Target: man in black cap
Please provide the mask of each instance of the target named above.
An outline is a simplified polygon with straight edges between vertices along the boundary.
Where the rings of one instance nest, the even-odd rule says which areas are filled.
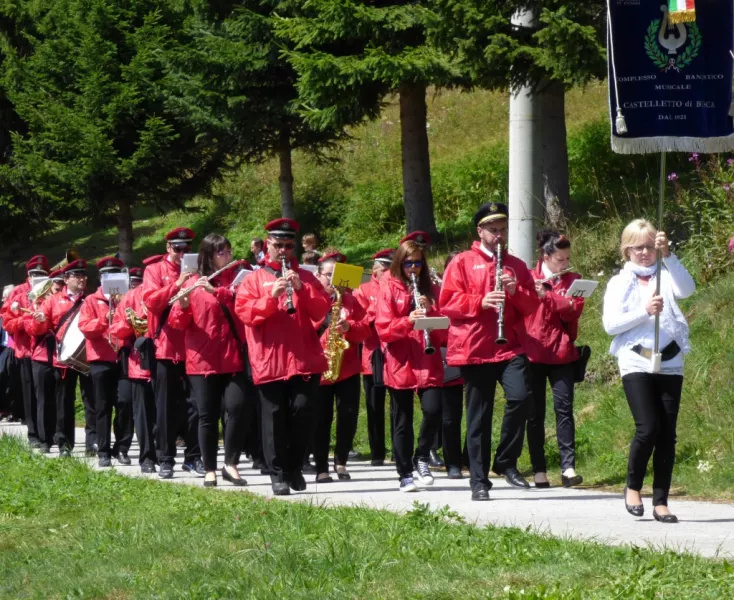
[[[539,303],[532,276],[523,261],[507,253],[508,211],[504,204],[491,202],[482,206],[473,217],[479,239],[470,250],[460,254],[451,261],[444,275],[440,299],[441,312],[451,319],[446,360],[449,366],[458,366],[466,382],[467,430],[467,448],[469,456],[473,500],[489,500],[489,478],[492,420],[496,383],[500,383],[505,391],[506,405],[499,444],[494,458],[493,471],[504,476],[510,485],[525,488],[530,486],[517,469],[517,461],[522,451],[525,429],[528,396],[527,365],[521,339],[524,316],[535,311]],[[498,265],[501,261],[502,269],[498,278]]]

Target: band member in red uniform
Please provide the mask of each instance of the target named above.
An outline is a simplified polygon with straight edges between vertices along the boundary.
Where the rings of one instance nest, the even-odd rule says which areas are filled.
[[[122,368],[130,388],[135,432],[139,446],[139,461],[141,472],[146,474],[155,473],[156,454],[154,438],[155,414],[155,399],[151,382],[150,371],[141,365],[141,354],[135,343],[137,339],[143,339],[147,329],[147,311],[142,301],[142,292],[143,270],[137,267],[129,269],[130,289],[123,297],[114,314],[110,334],[123,344],[122,360],[127,362],[127,368]]]
[[[449,366],[458,366],[466,382],[467,438],[473,500],[489,500],[489,479],[492,421],[496,383],[500,383],[505,391],[506,405],[500,441],[495,454],[493,470],[498,474],[503,474],[509,484],[518,487],[530,487],[517,469],[517,461],[522,451],[528,402],[527,361],[516,328],[522,329],[524,317],[535,311],[539,303],[532,276],[523,261],[506,252],[508,211],[505,205],[492,202],[481,206],[473,218],[480,241],[474,243],[471,249],[460,254],[452,260],[444,274],[441,295],[442,312],[451,319],[448,337],[447,362]],[[497,261],[502,260],[501,289],[497,289]],[[506,341],[498,343],[501,315]],[[497,256],[498,241],[502,249],[501,258]]]
[[[335,263],[346,263],[346,257],[340,253],[331,253],[320,258],[317,277],[331,297],[332,307],[318,329],[321,334],[321,342],[326,354],[330,350],[330,338],[334,335],[350,345],[343,352],[340,370],[331,374],[331,380],[322,377],[316,411],[316,426],[314,431],[313,452],[317,470],[316,483],[333,482],[329,474],[328,458],[334,412],[334,402],[336,397],[337,408],[336,441],[334,456],[334,469],[340,481],[351,479],[346,467],[348,456],[357,427],[360,395],[359,375],[361,366],[359,354],[359,345],[370,332],[370,326],[365,320],[366,312],[349,289],[339,289],[341,307],[336,315],[334,307],[337,301],[337,290],[331,285]]]
[[[167,253],[163,259],[150,265],[145,269],[143,285],[143,302],[148,311],[148,336],[155,341],[155,373],[153,377],[157,413],[156,445],[160,467],[159,478],[172,479],[176,453],[176,437],[182,431],[186,445],[182,470],[204,477],[205,473],[198,443],[198,414],[194,401],[189,397],[187,377],[185,371],[185,333],[170,326],[167,321],[171,308],[168,303],[180,289],[190,274],[181,273],[181,261],[183,253],[190,252],[195,234],[191,229],[181,227],[171,231],[165,236]]]
[[[118,390],[121,373],[118,353],[121,347],[120,341],[112,336],[110,329],[116,305],[122,298],[106,297],[100,284],[95,293],[85,298],[80,311],[79,328],[86,339],[86,357],[91,367],[91,376],[94,389],[96,414],[99,467],[112,467],[111,458],[115,457],[120,464],[127,465],[131,463],[128,453],[132,440],[132,405],[123,398],[118,398]],[[109,256],[98,260],[97,267],[101,279],[110,274],[120,273],[124,267],[124,262],[117,258]],[[113,408],[115,412],[115,442],[113,447],[111,441]]]
[[[400,490],[406,492],[417,490],[412,475],[415,469],[423,485],[433,485],[433,479],[429,467],[429,454],[437,429],[441,426],[443,370],[441,354],[434,350],[442,345],[441,332],[435,331],[428,334],[430,346],[426,344],[424,332],[415,329],[416,321],[425,316],[438,316],[438,288],[431,284],[425,256],[422,249],[414,241],[406,241],[398,247],[389,271],[382,276],[376,314],[375,326],[385,357],[385,383],[390,394],[393,417],[393,452],[400,481]],[[423,418],[414,454],[413,412],[415,392],[420,397]],[[417,283],[419,303],[416,303],[412,280],[413,276]]]
[[[264,458],[270,471],[273,491],[276,495],[288,495],[291,488],[298,492],[307,489],[301,468],[313,419],[313,405],[317,397],[320,375],[326,370],[327,364],[314,323],[323,321],[330,305],[330,298],[314,275],[299,267],[294,252],[298,223],[291,219],[279,219],[266,224],[268,235],[268,253],[264,267],[247,277],[240,286],[236,300],[236,313],[246,325],[247,342],[254,383],[259,389],[260,399]]]
[[[385,410],[386,390],[383,371],[384,357],[379,346],[379,338],[376,333],[374,324],[376,313],[376,305],[379,292],[379,282],[384,273],[388,271],[395,253],[394,249],[384,249],[374,255],[371,279],[354,292],[354,296],[360,303],[367,313],[367,322],[370,328],[369,336],[364,340],[362,350],[362,374],[366,403],[368,437],[371,453],[371,466],[384,466],[386,448],[385,443]],[[375,363],[380,371],[377,375],[373,372]],[[375,356],[376,351],[380,356]]]
[[[26,262],[27,280],[15,287],[3,306],[3,325],[7,332],[13,336],[14,345],[13,350],[18,364],[22,397],[29,444],[34,448],[38,448],[42,445],[39,439],[37,416],[37,399],[32,372],[31,345],[31,338],[23,325],[24,312],[20,308],[31,309],[28,293],[31,289],[31,279],[48,275],[49,267],[47,258],[42,255],[36,255]]]
[[[55,396],[55,431],[52,442],[60,448],[60,456],[69,456],[75,444],[75,405],[77,381],[80,383],[87,422],[86,429],[87,437],[86,444],[88,451],[96,442],[96,424],[94,420],[94,396],[91,378],[69,367],[58,362],[56,349],[63,340],[67,330],[81,309],[87,282],[86,261],[79,259],[68,264],[64,271],[66,287],[62,291],[47,298],[37,312],[26,316],[25,326],[28,332],[39,339],[40,343],[36,344],[33,355],[34,378],[37,383],[37,392],[41,389],[46,396]],[[50,400],[44,399],[43,404],[49,404]],[[42,404],[39,397],[39,409]]]
[[[217,486],[217,448],[219,436],[219,421],[223,405],[226,412],[226,427],[224,433],[224,465],[221,472],[223,478],[237,486],[247,485],[237,468],[244,441],[246,425],[254,416],[253,388],[248,387],[244,360],[243,345],[245,333],[243,324],[233,316],[235,295],[232,285],[241,263],[232,260],[231,244],[226,237],[213,233],[206,236],[200,246],[198,258],[198,274],[191,277],[184,285],[184,289],[194,289],[188,295],[181,298],[174,304],[169,319],[171,326],[185,331],[186,357],[186,369],[199,413],[199,442],[206,472],[204,487]],[[216,277],[210,278],[214,273],[220,272]]]
[[[525,319],[526,337],[524,345],[528,357],[532,396],[527,425],[527,438],[534,475],[535,486],[541,488],[549,487],[544,447],[545,441],[546,385],[550,380],[556,417],[556,436],[560,453],[563,486],[568,487],[581,484],[583,480],[575,471],[575,428],[573,412],[574,388],[574,362],[580,357],[574,342],[577,336],[578,324],[584,305],[584,298],[568,298],[565,294],[573,281],[581,277],[578,273],[568,272],[571,243],[565,236],[553,231],[539,231],[537,237],[541,257],[532,273],[540,300],[539,308]]]

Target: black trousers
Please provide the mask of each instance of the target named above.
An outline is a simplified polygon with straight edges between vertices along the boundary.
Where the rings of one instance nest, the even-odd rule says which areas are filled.
[[[334,405],[336,399],[336,440],[334,458],[334,465],[346,465],[350,449],[356,432],[359,412],[360,388],[359,373],[330,385],[320,385],[317,403],[317,414],[314,432],[313,449],[316,468],[319,473],[327,473],[332,424],[334,419]]]
[[[133,398],[132,382],[122,375],[118,381],[117,396],[117,404],[115,408],[115,417],[113,423],[113,430],[115,438],[115,443],[112,449],[113,456],[121,452],[127,453],[131,447],[134,433]]]
[[[32,362],[31,357],[18,359],[21,393],[23,401],[27,432],[29,442],[38,442],[39,440],[37,417],[37,399],[34,381]]]
[[[417,390],[420,401],[423,417],[419,433],[417,445],[413,453],[414,437],[413,421],[414,405],[414,390],[401,390],[388,388],[391,399],[391,408],[393,416],[393,453],[398,474],[401,479],[412,475],[413,469],[413,457],[428,461],[429,455],[436,431],[441,426],[442,418],[442,388],[426,388]]]
[[[99,458],[106,458],[128,452],[132,441],[132,398],[128,395],[119,396],[121,368],[118,362],[110,362],[97,361],[91,363],[91,374],[94,390],[96,417],[96,426],[97,442],[99,447],[98,454]],[[115,413],[114,423],[115,443],[112,447],[113,409]]]
[[[170,360],[158,359],[156,363],[156,376],[154,380],[154,389],[156,400],[156,410],[157,414],[156,423],[156,444],[158,455],[158,460],[161,465],[174,466],[177,451],[176,446],[176,437],[182,432],[186,444],[184,459],[186,463],[192,463],[201,456],[198,440],[198,413],[195,403],[188,392],[189,387],[184,362],[176,363]]]
[[[627,485],[632,490],[641,491],[648,463],[651,455],[653,460],[653,506],[667,505],[675,457],[676,429],[682,391],[683,377],[676,375],[637,373],[631,373],[622,378],[625,394],[635,422],[635,435],[631,443],[628,466]]]
[[[88,451],[96,441],[96,421],[94,413],[94,390],[91,377],[80,373],[70,368],[54,368],[56,407],[56,429],[53,441],[61,448],[73,449],[75,442],[75,407],[77,382],[79,382],[84,406],[86,421],[86,447]]]
[[[253,398],[252,405],[252,418],[245,422],[245,428],[246,432],[245,439],[245,450],[252,458],[254,463],[256,461],[264,462],[263,446],[262,439],[262,425],[261,404],[258,396],[258,392],[250,378],[246,378],[246,398]]]
[[[499,381],[505,393],[506,405],[499,444],[495,454],[493,469],[498,475],[504,473],[506,469],[515,468],[523,446],[529,391],[526,356],[522,355],[507,361],[461,366],[461,373],[467,384],[466,391],[467,447],[469,457],[470,483],[472,489],[479,485],[491,487],[488,477],[490,465],[492,422],[496,385]]]
[[[246,424],[252,420],[254,412],[254,398],[247,395],[246,375],[241,372],[232,374],[198,375],[189,375],[192,394],[197,406],[199,418],[198,433],[203,462],[206,471],[217,471],[217,449],[219,437],[219,422],[223,407],[226,414],[226,427],[224,433],[224,465],[236,466],[243,448],[246,429]]]
[[[463,412],[464,396],[464,385],[443,386],[442,391],[443,400],[442,439],[444,459],[447,467],[455,467],[461,469],[463,463],[462,450],[461,428]]]
[[[528,414],[527,429],[528,448],[534,473],[547,472],[545,448],[546,382],[550,382],[553,398],[556,421],[556,436],[560,454],[561,471],[575,467],[575,427],[573,411],[574,391],[574,366],[569,364],[560,365],[529,363],[529,369],[531,385],[531,397]]]
[[[36,410],[37,420],[37,439],[43,447],[50,447],[54,444],[54,440],[57,423],[57,407],[55,375],[54,367],[46,363],[38,361],[32,361],[32,370],[35,393],[37,400]]]
[[[386,455],[385,432],[385,409],[387,390],[386,386],[374,386],[374,375],[363,375],[363,386],[365,394],[367,420],[368,438],[372,460],[385,460]]]
[[[155,398],[151,383],[145,380],[129,379],[132,395],[132,399],[135,430],[139,445],[139,461],[140,465],[155,463],[157,459],[156,455],[154,431],[156,411]]]
[[[8,412],[13,419],[25,420],[25,415],[23,399],[20,388],[20,378],[19,365],[12,348],[0,347],[0,412]]]
[[[261,408],[263,453],[265,461],[271,473],[271,481],[276,482],[284,482],[290,473],[300,471],[313,424],[314,405],[317,397],[320,375],[296,376],[286,380],[276,381],[258,386]]]

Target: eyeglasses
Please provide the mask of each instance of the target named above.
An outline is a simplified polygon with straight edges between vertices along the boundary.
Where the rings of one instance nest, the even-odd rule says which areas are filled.
[[[190,245],[171,245],[171,249],[176,253],[184,253],[191,250],[192,246]]]
[[[406,269],[413,268],[418,268],[422,267],[422,261],[413,261],[407,260],[402,262],[402,267]]]
[[[295,248],[295,243],[279,243],[272,242],[272,243],[268,244],[276,249],[284,249],[291,250]]]
[[[649,252],[653,252],[655,249],[654,245],[641,245],[637,246],[633,246],[629,249],[636,253],[642,253],[645,249]]]
[[[70,278],[83,279],[87,279],[88,275],[84,273],[76,273],[72,272],[68,274]]]
[[[506,227],[501,229],[491,228],[485,228],[485,231],[489,232],[491,235],[496,236],[500,235],[505,234],[508,232],[508,228]]]
[[[333,275],[333,271],[331,272],[325,272],[319,273],[320,276],[325,278],[329,280],[331,279]]]

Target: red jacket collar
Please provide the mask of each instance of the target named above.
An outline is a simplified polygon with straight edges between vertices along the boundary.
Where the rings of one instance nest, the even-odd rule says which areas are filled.
[[[267,257],[264,262],[265,265],[269,267],[275,271],[280,271],[282,266],[281,261],[271,261],[269,257]],[[292,257],[289,262],[289,268],[292,270],[296,270],[300,267],[296,257]]]

